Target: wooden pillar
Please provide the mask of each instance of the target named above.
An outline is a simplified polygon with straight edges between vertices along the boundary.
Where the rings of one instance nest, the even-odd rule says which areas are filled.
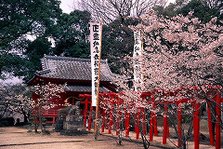
[[[215,145],[216,149],[220,149],[221,147],[221,100],[219,92],[216,97],[216,143]]]
[[[88,98],[86,98],[85,101],[84,114],[84,128],[86,128],[86,123],[88,110]]]
[[[130,121],[130,112],[129,114],[126,110],[125,117],[125,129],[126,133],[125,136],[128,137],[129,135],[130,125],[129,127]]]
[[[179,102],[178,107],[177,114],[178,126],[177,124],[178,132],[178,147],[181,147],[182,145],[182,112],[181,105]]]
[[[214,145],[214,137],[212,123],[211,108],[211,104],[208,100],[207,104],[207,108],[208,120],[208,125],[210,140],[210,145]]]
[[[200,123],[199,125],[200,120],[199,116],[200,110],[200,103],[194,103],[194,107],[193,120],[194,135],[194,149],[199,149],[199,139],[200,134],[199,131],[200,133],[199,127],[200,129]]]
[[[169,127],[168,129],[168,119],[167,114],[168,110],[167,112],[168,108],[166,103],[164,103],[164,108],[163,123],[163,144],[166,144],[167,143],[168,131]]]

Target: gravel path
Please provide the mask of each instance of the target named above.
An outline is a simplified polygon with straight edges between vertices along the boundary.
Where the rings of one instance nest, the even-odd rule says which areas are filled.
[[[15,127],[2,127],[4,128],[0,128],[0,149],[143,149],[143,148],[142,144],[138,144],[126,141],[124,141],[122,146],[118,146],[115,141],[115,140],[109,137],[104,136],[100,136],[98,141],[94,141],[93,136],[94,135],[90,134],[85,136],[62,136],[57,133],[54,133],[50,135],[44,135],[31,133],[27,133],[27,129]],[[158,148],[152,147],[149,148],[152,149],[156,149]]]

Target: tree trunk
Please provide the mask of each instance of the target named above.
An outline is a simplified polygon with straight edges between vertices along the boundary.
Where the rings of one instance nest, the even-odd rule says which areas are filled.
[[[43,133],[44,129],[43,131],[42,118],[40,109],[39,107],[38,111],[39,125],[40,125],[41,133]]]
[[[38,124],[36,122],[34,125],[35,133],[39,132],[37,131],[38,129]]]
[[[24,117],[24,124],[27,124],[28,122],[28,117],[25,111],[22,109],[22,113]]]

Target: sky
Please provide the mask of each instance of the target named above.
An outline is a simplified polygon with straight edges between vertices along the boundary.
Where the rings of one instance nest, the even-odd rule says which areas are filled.
[[[73,6],[76,6],[74,5],[78,6],[77,5],[78,0],[61,0],[61,5],[60,6],[63,11],[63,12],[68,13],[69,13],[73,10]],[[169,2],[173,2],[176,0],[169,0]]]
[[[77,4],[77,0],[61,0],[61,3],[60,8],[64,11],[62,12],[68,13],[72,11],[72,9],[73,5]]]

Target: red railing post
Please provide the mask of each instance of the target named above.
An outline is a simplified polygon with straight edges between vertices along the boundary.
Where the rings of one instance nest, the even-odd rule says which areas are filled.
[[[116,112],[116,135],[119,135],[120,133],[120,118],[121,120],[120,116],[121,118],[120,107],[120,99],[118,98],[116,98],[117,109],[116,107],[117,111]]]
[[[128,137],[129,136],[129,132],[130,126],[129,128],[130,118],[130,112],[129,114],[126,110],[125,117],[125,128],[126,132],[125,136]]]
[[[216,143],[215,145],[216,149],[220,149],[221,147],[221,100],[219,92],[216,97]]]
[[[194,135],[194,149],[199,149],[199,139],[200,133],[199,134],[200,129],[199,131],[200,126],[199,122],[200,122],[199,116],[200,108],[200,103],[194,103],[194,107],[193,120]]]
[[[146,119],[145,108],[142,108],[141,112],[143,121],[142,123],[143,129],[143,134],[146,135]]]
[[[178,126],[177,124],[178,132],[178,147],[181,147],[182,145],[182,116],[181,103],[179,103],[178,106],[177,114]]]
[[[157,118],[156,113],[154,113],[153,120],[154,134],[156,136],[158,136],[158,132],[157,123]],[[156,109],[156,106],[154,102],[154,109]]]
[[[163,144],[166,144],[167,143],[168,129],[168,123],[167,112],[168,108],[166,103],[164,103],[164,113],[163,118],[164,116],[163,123],[163,129],[164,127],[163,132]]]
[[[137,107],[137,110],[135,116],[135,127],[136,139],[139,139],[139,117],[140,111]]]
[[[214,145],[214,137],[212,123],[211,108],[211,104],[208,100],[207,104],[207,108],[208,120],[208,125],[210,140],[210,145]]]

